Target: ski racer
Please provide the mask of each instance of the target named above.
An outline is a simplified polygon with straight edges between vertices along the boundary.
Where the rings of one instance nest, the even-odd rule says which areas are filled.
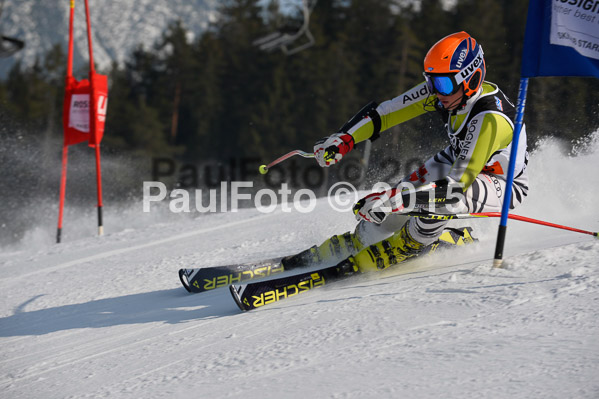
[[[485,81],[486,66],[482,47],[467,32],[458,32],[445,37],[432,46],[424,60],[424,81],[406,92],[380,104],[370,103],[357,114],[337,133],[318,141],[314,148],[314,156],[321,167],[328,167],[337,163],[361,141],[378,139],[385,130],[428,112],[437,112],[441,116],[449,137],[449,145],[430,158],[418,169],[404,178],[391,190],[367,195],[354,205],[354,212],[359,222],[354,232],[333,236],[320,245],[283,259],[282,264],[287,269],[318,262],[339,262],[340,270],[346,274],[384,269],[417,255],[440,236],[448,221],[437,218],[411,217],[401,214],[406,183],[412,184],[412,190],[434,190],[434,212],[443,214],[470,212],[500,212],[504,195],[514,126],[515,107],[494,83]],[[528,193],[526,132],[523,125],[519,141],[510,208],[518,206]]]

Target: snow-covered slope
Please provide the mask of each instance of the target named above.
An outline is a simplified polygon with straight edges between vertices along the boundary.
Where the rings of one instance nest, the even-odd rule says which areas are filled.
[[[477,220],[471,222],[481,241],[478,245],[435,254],[383,273],[356,278],[246,313],[240,313],[226,289],[191,296],[179,285],[177,269],[255,260],[293,253],[354,226],[353,217],[332,211],[323,200],[310,214],[281,212],[262,214],[255,210],[173,219],[141,212],[141,203],[134,206],[141,223],[130,229],[107,209],[107,236],[73,239],[60,245],[36,245],[25,242],[18,247],[5,248],[0,257],[0,398],[81,398],[88,397],[183,398],[293,398],[316,397],[351,398],[461,398],[468,397],[517,398],[599,398],[599,241],[593,237],[510,221],[505,269],[491,269],[497,219]],[[532,193],[517,213],[597,231],[599,220],[594,201],[599,192],[599,178],[595,171],[599,158],[597,139],[574,159],[563,155],[556,144],[547,142],[531,157]]]
[[[149,47],[158,39],[170,22],[181,20],[191,34],[198,34],[206,28],[209,22],[215,20],[218,2],[213,0],[104,0],[102,1],[90,1],[94,50],[94,58],[100,69],[108,68],[113,60],[122,63],[128,54],[139,44]],[[4,76],[14,61],[22,60],[26,66],[32,64],[36,57],[42,57],[55,43],[60,43],[66,51],[68,36],[70,1],[6,0],[0,21],[0,29],[3,34],[23,40],[26,44],[24,49],[9,59],[3,61],[0,66],[0,76]],[[88,60],[87,39],[84,1],[75,1],[75,65],[81,65]]]

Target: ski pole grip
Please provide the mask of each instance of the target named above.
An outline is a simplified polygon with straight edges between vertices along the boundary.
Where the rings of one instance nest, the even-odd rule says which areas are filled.
[[[324,153],[324,159],[327,161],[332,161],[334,160],[336,155],[339,151],[339,148],[335,146],[331,146],[327,148]]]

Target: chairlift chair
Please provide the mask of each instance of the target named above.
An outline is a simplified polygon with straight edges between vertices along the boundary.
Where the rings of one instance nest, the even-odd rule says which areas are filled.
[[[6,57],[10,56],[23,48],[25,44],[23,41],[15,38],[5,36],[0,33],[0,57]],[[1,18],[2,11],[4,4],[4,0],[0,2],[0,16]]]
[[[291,55],[303,50],[313,45],[315,41],[314,38],[309,29],[309,18],[317,0],[302,0],[303,24],[297,32],[293,34],[279,32],[275,32],[258,39],[253,42],[253,45],[258,46],[261,50],[269,52],[279,49],[281,49],[284,54]],[[287,47],[302,36],[305,35],[308,41],[292,48]]]
[[[0,57],[7,57],[17,52],[23,48],[25,44],[22,40],[1,35],[0,38],[1,39],[0,44]]]

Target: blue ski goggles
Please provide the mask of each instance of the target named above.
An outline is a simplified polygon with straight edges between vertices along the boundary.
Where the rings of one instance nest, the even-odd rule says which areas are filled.
[[[449,96],[456,93],[459,90],[460,86],[455,79],[455,74],[447,75],[442,75],[423,73],[428,89],[430,93],[436,93],[440,94],[444,96]]]

